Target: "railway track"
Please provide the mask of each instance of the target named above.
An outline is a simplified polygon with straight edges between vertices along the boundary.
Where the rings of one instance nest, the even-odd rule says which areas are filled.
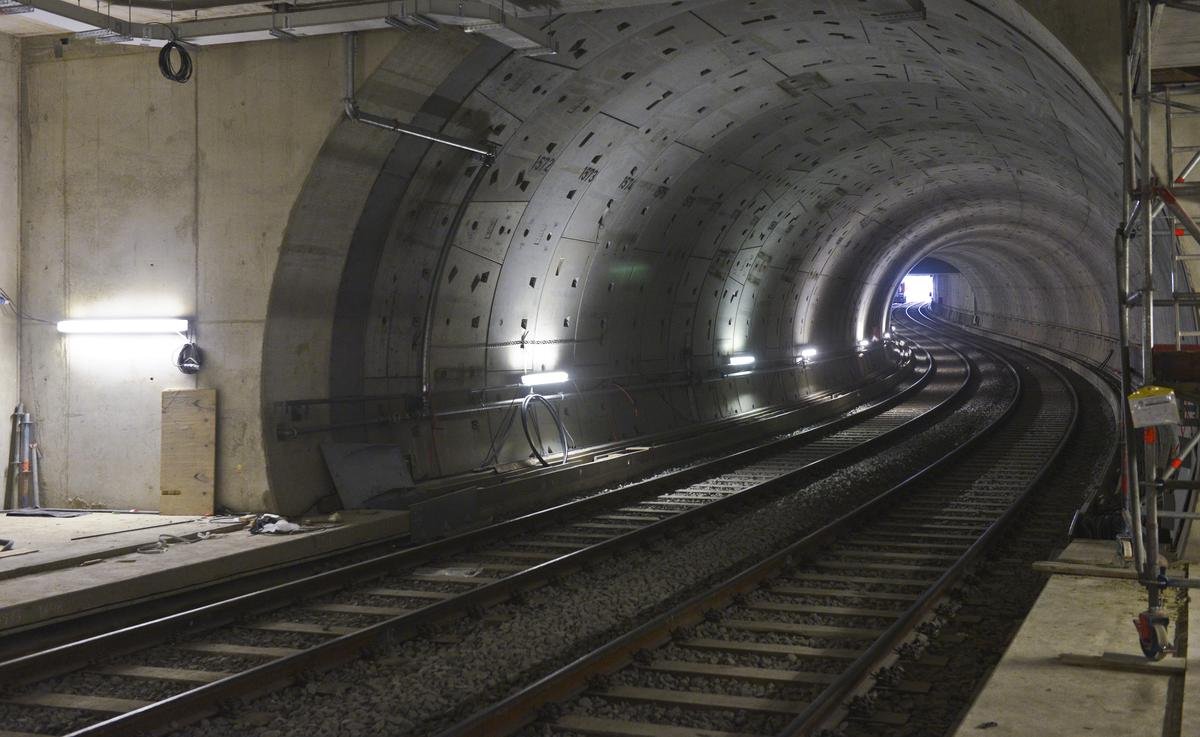
[[[1021,360],[1007,366],[1020,380],[1006,411],[974,437],[911,478],[818,531],[441,733],[440,737],[523,735],[605,735],[611,737],[757,737],[763,735],[811,735],[851,718],[902,723],[904,715],[863,708],[862,697],[875,688],[920,691],[925,685],[893,677],[889,669],[935,613],[942,599],[1016,517],[1074,431],[1078,405],[1072,385],[1054,366],[1024,353]]]
[[[308,672],[353,659],[377,643],[418,636],[438,622],[480,610],[562,576],[580,566],[785,492],[803,481],[898,440],[940,418],[978,381],[962,353],[929,337],[921,371],[894,396],[857,409],[853,414],[748,450],[443,541],[373,559],[184,612],[20,656],[0,663],[0,683],[7,685],[0,706],[0,730],[37,735],[128,735],[160,730],[207,714],[227,700],[286,684]],[[213,665],[196,668],[197,657]]]

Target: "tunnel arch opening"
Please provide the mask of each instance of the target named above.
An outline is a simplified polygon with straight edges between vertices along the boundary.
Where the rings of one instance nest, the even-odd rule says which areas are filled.
[[[555,17],[549,24],[561,47],[581,50],[551,64],[510,54],[502,47],[445,32],[447,71],[406,114],[430,127],[501,146],[488,172],[467,156],[340,123],[325,146],[293,214],[275,281],[264,351],[263,418],[270,476],[280,509],[304,508],[330,491],[318,448],[322,441],[396,444],[418,480],[471,472],[490,452],[522,372],[568,369],[575,383],[562,399],[563,419],[579,442],[632,438],[682,423],[699,422],[789,400],[843,370],[861,379],[871,362],[797,372],[797,359],[807,349],[832,358],[885,331],[894,287],[913,266],[934,253],[960,272],[936,287],[954,307],[1011,316],[1008,328],[1037,316],[1042,337],[1070,327],[1082,352],[1101,352],[1100,337],[1116,332],[1102,302],[1113,289],[1108,244],[1118,198],[1116,115],[1094,83],[1056,41],[1010,1],[980,5],[963,0],[916,23],[884,23],[857,5],[814,15],[814,2],[789,3],[767,21],[745,3],[724,2],[686,11],[663,5]],[[393,106],[394,76],[414,50],[402,46],[359,94]],[[755,372],[733,378],[724,371],[732,355],[754,354]],[[293,438],[278,430],[305,423],[334,429]],[[297,360],[301,349],[331,359],[319,371]],[[518,460],[523,452],[513,440],[499,455]],[[325,399],[298,411],[299,398]],[[1046,61],[1035,76],[1028,57]]]

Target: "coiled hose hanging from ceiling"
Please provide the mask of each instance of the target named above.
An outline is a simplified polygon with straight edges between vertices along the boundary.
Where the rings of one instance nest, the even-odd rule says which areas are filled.
[[[566,465],[568,458],[568,437],[566,428],[558,413],[549,400],[539,394],[530,394],[522,399],[520,406],[520,412],[522,425],[525,436],[535,456],[542,466],[550,466],[549,462],[543,457],[538,446],[531,433],[530,426],[531,406],[535,400],[544,405],[559,430],[560,441],[562,448],[562,458],[561,465]],[[537,426],[535,421],[533,430],[537,431]],[[540,442],[540,430],[537,434]]]

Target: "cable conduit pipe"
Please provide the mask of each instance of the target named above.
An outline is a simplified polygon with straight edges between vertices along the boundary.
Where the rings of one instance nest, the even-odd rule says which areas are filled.
[[[403,123],[395,119],[364,112],[358,107],[355,95],[355,70],[357,59],[357,35],[354,31],[343,34],[345,42],[345,75],[344,104],[346,117],[356,122],[467,151],[479,157],[484,163],[485,168],[491,164],[497,153],[496,145],[486,141],[481,143],[468,141],[434,131]]]

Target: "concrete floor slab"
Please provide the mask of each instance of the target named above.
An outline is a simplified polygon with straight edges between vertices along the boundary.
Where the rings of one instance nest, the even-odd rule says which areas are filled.
[[[1060,661],[1059,654],[1098,656],[1113,652],[1142,658],[1131,620],[1146,607],[1144,589],[1134,581],[1077,575],[1052,575],[1022,626],[956,732],[956,737],[1026,737],[1030,735],[1103,735],[1107,737],[1155,737],[1172,732],[1163,730],[1169,712],[1177,713],[1178,704],[1172,702],[1172,679],[1182,676],[1069,665]],[[1060,562],[1121,567],[1111,543],[1082,542],[1073,543],[1060,558]],[[1196,713],[1190,723],[1200,725]],[[1193,734],[1186,727],[1181,734]]]
[[[312,531],[291,535],[250,535],[246,525],[235,518],[166,517],[157,515],[97,513],[71,518],[0,517],[0,538],[15,540],[14,550],[0,559],[0,633],[45,621],[240,576],[382,538],[404,534],[408,526],[408,512],[380,510],[340,511],[337,522]],[[161,535],[194,536],[198,531],[212,534],[189,545],[170,541],[162,552],[149,552]],[[17,556],[23,550],[37,551]]]

